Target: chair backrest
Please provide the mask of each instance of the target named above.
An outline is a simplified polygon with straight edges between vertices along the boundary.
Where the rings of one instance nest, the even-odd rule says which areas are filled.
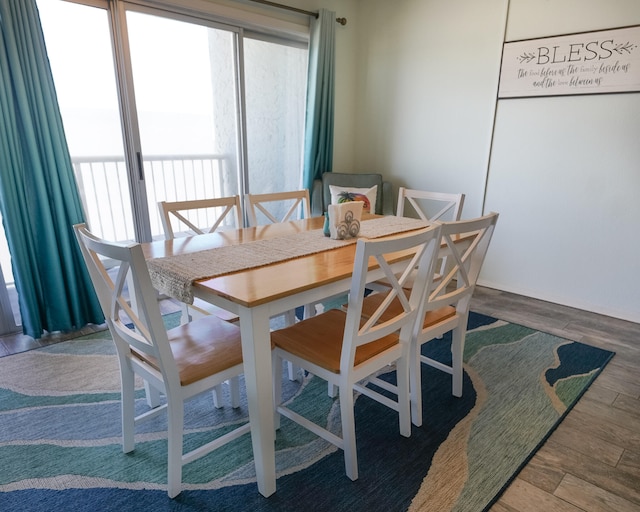
[[[144,256],[140,244],[117,244],[100,239],[91,233],[84,224],[76,224],[74,230],[89,273],[118,353],[120,364],[134,364],[140,373],[156,380],[170,381],[174,385],[179,385],[178,372],[168,340],[167,333],[161,314],[155,290],[151,282]],[[105,266],[103,260],[115,261],[118,267],[114,278]],[[127,294],[131,289],[135,290],[135,309],[131,307]]]
[[[427,293],[433,285],[434,265],[440,245],[440,225],[436,223],[421,232],[408,232],[389,239],[358,240],[354,262],[354,268],[349,297],[341,358],[341,371],[345,371],[353,366],[356,351],[358,347],[398,332],[401,340],[410,340],[418,315],[422,310],[422,304]],[[371,281],[368,270],[370,259],[374,259],[379,267],[384,271],[385,277],[389,284],[389,291],[381,292],[387,294],[374,311],[364,319],[362,311],[367,283]],[[414,285],[408,297],[405,288],[406,282],[415,275]],[[401,308],[389,307],[400,302]],[[406,257],[408,253],[414,256]]]
[[[322,186],[323,202],[325,210],[331,202],[331,196],[330,185],[342,187],[363,188],[370,188],[377,185],[376,196],[376,203],[375,214],[383,214],[383,179],[381,174],[371,173],[365,173],[361,174],[353,173],[347,173],[327,172],[322,175]]]
[[[207,199],[170,202],[164,201],[159,202],[158,206],[166,240],[173,239],[179,232],[185,235],[211,233],[222,227],[240,228],[243,224],[240,196],[236,195],[228,197]]]
[[[465,195],[461,193],[457,194],[425,191],[400,187],[399,191],[397,207],[397,216],[404,216],[406,203],[410,204],[421,219],[428,221],[458,221],[460,218],[464,202]]]
[[[447,246],[444,250],[450,263],[445,275],[435,282],[424,305],[425,311],[438,309],[445,306],[455,306],[459,314],[467,314],[469,309],[470,301],[498,219],[498,213],[493,213],[474,219],[441,223],[441,230],[442,244]]]
[[[249,226],[253,227],[262,224],[278,223],[293,220],[309,218],[311,216],[309,192],[307,189],[294,191],[260,194],[249,194],[245,195],[245,209]]]

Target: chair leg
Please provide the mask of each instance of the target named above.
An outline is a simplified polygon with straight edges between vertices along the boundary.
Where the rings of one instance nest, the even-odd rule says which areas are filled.
[[[135,376],[133,371],[125,363],[121,371],[121,404],[122,438],[123,452],[126,453],[133,451],[135,443]]]
[[[316,308],[314,304],[308,304],[304,306],[304,318],[310,318],[316,315]]]
[[[192,317],[189,311],[188,305],[184,303],[181,306],[181,312],[182,310],[181,317],[181,325],[183,325],[189,323],[192,319]]]
[[[302,369],[297,367],[289,362],[287,363],[288,369],[288,377],[290,381],[296,381],[301,374]],[[304,306],[304,319],[312,317],[316,315],[316,308],[314,304],[308,304]],[[293,317],[289,316],[291,312],[286,312],[285,317],[287,320],[287,325],[292,325],[295,321],[295,309]]]
[[[240,384],[239,377],[235,377],[231,378],[228,382],[230,394],[230,403],[232,408],[236,408],[240,407]]]
[[[240,407],[240,390],[239,377],[234,377],[225,382],[229,385],[230,401],[230,405],[234,408]],[[215,409],[219,409],[223,407],[223,394],[222,383],[213,388],[212,393],[214,405]]]
[[[397,398],[398,402],[399,426],[400,434],[405,437],[410,437],[411,435],[410,391],[410,375],[408,363],[405,357],[396,363],[397,386],[398,392]]]
[[[297,367],[290,362],[287,363],[288,371],[288,377],[290,381],[296,381],[300,372],[300,368]],[[285,325],[290,326],[296,323],[295,308],[294,310],[290,310],[284,313],[283,316],[285,320]]]
[[[453,396],[460,397],[462,396],[463,381],[463,358],[465,335],[465,328],[460,326],[453,329],[452,334],[452,343],[451,347],[452,359],[452,392]]]
[[[277,431],[280,427],[280,415],[277,411],[277,407],[282,403],[282,373],[283,359],[273,352],[272,360],[273,384],[274,417],[274,429]],[[288,361],[287,364],[291,364]]]
[[[294,365],[290,362],[287,362],[288,373],[288,377],[290,381],[296,381],[298,377],[300,370],[299,368]]]
[[[175,398],[168,401],[168,407],[167,411],[168,417],[168,465],[167,492],[170,498],[174,498],[181,492],[182,462],[183,446],[184,410],[182,401],[177,405],[172,402],[176,402]]]
[[[213,388],[212,391],[213,400],[214,406],[217,410],[223,407],[222,399],[223,397],[222,384],[219,384]]]
[[[145,380],[144,383],[145,392],[146,396],[146,400],[149,407],[154,408],[158,407],[161,403],[161,394],[159,390],[149,385],[148,381]]]
[[[411,348],[411,353],[409,359],[409,364],[410,368],[409,372],[410,382],[410,402],[412,423],[419,428],[422,424],[422,400],[421,377],[421,365],[420,354],[421,346],[419,343],[415,343]]]
[[[296,323],[295,309],[287,311],[283,315],[285,320],[285,324],[288,326],[292,325]]]
[[[358,480],[358,470],[355,426],[354,401],[354,394],[352,389],[347,389],[347,386],[340,386],[340,405],[342,429],[343,445],[346,475],[352,480]]]

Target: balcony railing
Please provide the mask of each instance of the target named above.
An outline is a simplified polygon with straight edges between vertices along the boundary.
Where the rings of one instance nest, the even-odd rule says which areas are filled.
[[[160,201],[180,201],[234,195],[238,193],[236,172],[230,162],[230,157],[225,155],[164,155],[160,156],[145,156],[143,162],[152,236],[156,238],[164,235],[159,213],[155,205]],[[122,241],[134,241],[132,210],[129,187],[129,182],[124,157],[73,157],[72,162],[77,183],[87,222],[93,232],[106,239]]]

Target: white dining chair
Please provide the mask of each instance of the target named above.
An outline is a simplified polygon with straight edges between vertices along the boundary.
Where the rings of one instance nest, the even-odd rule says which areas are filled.
[[[366,241],[360,238],[357,242],[347,311],[333,309],[279,330],[272,332],[276,429],[281,415],[308,429],[344,451],[346,475],[353,480],[358,478],[354,408],[354,390],[398,412],[400,434],[408,438],[411,433],[409,389],[409,351],[412,335],[424,296],[425,287],[432,282],[433,267],[440,242],[440,227],[435,225],[420,232],[406,233],[390,239]],[[281,400],[281,380],[277,373],[284,360],[290,361],[338,388],[341,420],[341,434],[333,432],[288,407]],[[368,320],[362,321],[362,308],[369,272],[370,259],[374,259],[389,281],[390,287],[384,298]],[[397,374],[396,401],[365,385],[367,379],[382,370],[390,370],[393,364]],[[410,256],[401,262],[397,261],[393,265],[404,264],[404,270],[397,276],[388,260],[390,254],[406,250]],[[414,268],[419,268],[414,291],[407,296],[403,287],[404,281]],[[386,311],[396,300],[400,307],[389,316]],[[385,321],[378,321],[384,315]]]
[[[452,264],[447,274],[434,282],[428,291],[428,297],[423,303],[420,315],[421,321],[412,338],[411,355],[411,399],[412,421],[416,426],[422,426],[421,367],[422,363],[452,375],[452,394],[457,397],[462,396],[463,384],[463,357],[470,303],[498,218],[498,213],[492,213],[475,219],[441,223],[441,236]],[[451,355],[451,363],[436,360],[421,354],[422,345],[450,331],[452,332]],[[369,295],[364,301],[362,312],[364,318],[370,318],[385,299],[383,293]],[[390,309],[390,314],[399,309],[401,304],[395,302]]]
[[[243,373],[240,331],[238,326],[211,315],[168,330],[165,326],[140,244],[122,245],[101,240],[92,234],[83,223],[74,226],[75,233],[117,351],[121,377],[122,442],[124,453],[134,451],[136,425],[166,411],[168,427],[167,492],[172,499],[182,491],[182,467],[250,431],[249,423],[232,428],[225,434],[185,453],[183,447],[184,425],[184,402],[214,388],[224,381]],[[135,415],[135,374],[140,376],[166,397],[163,405]],[[133,283],[136,307],[132,308],[123,292],[128,282]],[[119,270],[113,280],[102,262],[107,260],[119,263]],[[128,322],[133,322],[133,329],[128,326]]]
[[[240,195],[226,197],[168,202],[162,201],[158,203],[158,207],[166,240],[170,240],[178,236],[190,236],[211,233],[223,228],[237,229],[243,226]],[[237,315],[207,303],[196,298],[193,305],[182,304],[182,323],[186,323],[194,317],[211,314],[228,321],[238,321]]]

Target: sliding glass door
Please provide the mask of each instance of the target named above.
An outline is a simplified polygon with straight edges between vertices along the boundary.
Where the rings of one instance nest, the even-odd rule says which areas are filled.
[[[158,202],[230,196],[241,192],[243,179],[240,151],[240,112],[238,77],[238,32],[142,12],[128,11],[126,16],[144,175],[152,236],[161,236],[162,228],[157,207]]]
[[[158,2],[111,0],[37,0],[46,44],[76,179],[88,224],[98,236],[117,241],[147,241],[162,235],[156,202],[298,189],[301,185],[307,53],[306,44],[281,37],[271,30],[267,36],[253,26],[251,30],[221,22],[208,12],[185,11],[180,2]],[[13,277],[7,251],[0,247],[0,264],[8,289],[13,290]],[[7,304],[15,304],[16,300],[3,300],[0,293],[0,313],[12,319]],[[197,5],[206,9],[206,1]],[[7,246],[1,235],[0,245]]]
[[[163,235],[156,203],[163,200],[182,200],[287,190],[300,189],[306,79],[307,46],[254,32],[247,34],[242,28],[223,24],[204,14],[195,17],[163,3],[162,10],[140,1],[77,0],[75,4],[61,0],[39,0],[39,6],[68,140],[89,225],[99,235],[109,239],[146,241]]]

